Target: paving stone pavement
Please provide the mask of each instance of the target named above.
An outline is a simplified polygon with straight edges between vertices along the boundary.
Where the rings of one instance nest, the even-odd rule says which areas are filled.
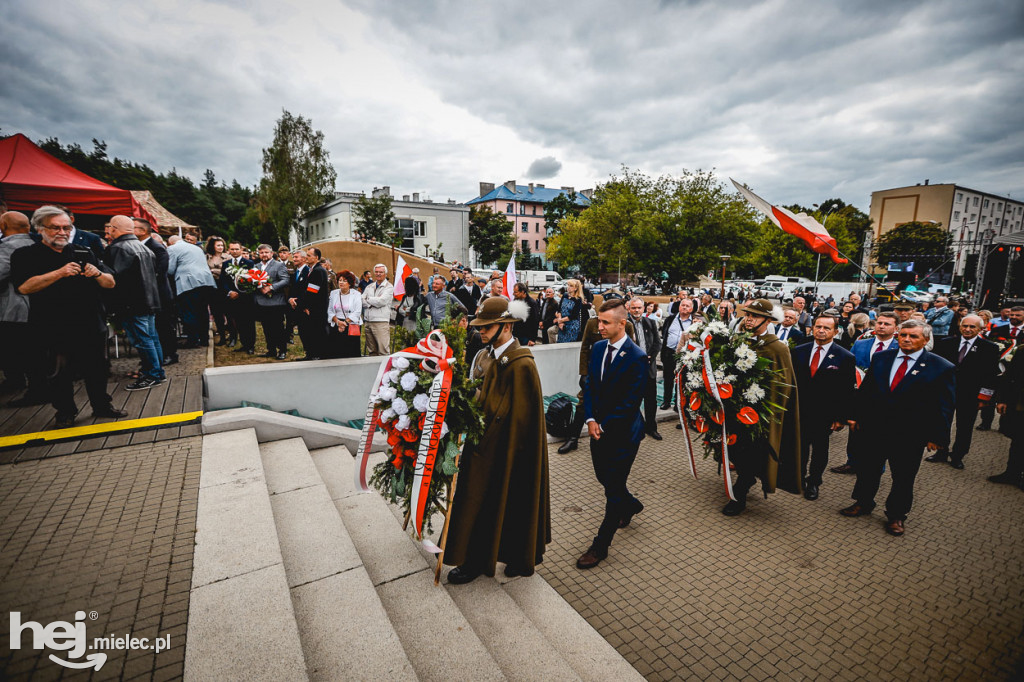
[[[869,680],[1024,679],[1024,491],[987,482],[985,476],[1003,471],[1009,441],[995,432],[978,432],[962,472],[945,465],[922,463],[904,538],[889,537],[884,531],[882,508],[890,485],[885,475],[874,515],[849,520],[837,512],[849,504],[855,477],[827,472],[817,502],[779,491],[765,500],[755,485],[745,513],[733,519],[719,513],[727,499],[713,461],[698,460],[698,481],[684,468],[682,435],[670,422],[660,424],[664,442],[643,441],[630,478],[630,490],[647,506],[628,528],[618,532],[607,560],[589,572],[575,569],[575,560],[588,546],[603,516],[603,494],[594,477],[586,438],[576,452],[560,456],[550,447],[553,541],[537,571],[648,679],[802,679]],[[845,463],[846,431],[832,440],[831,466]]]
[[[94,679],[153,680],[179,679],[183,673],[201,454],[201,438],[195,437],[102,450],[0,467],[0,609],[3,613],[0,636],[6,647],[0,658],[0,680]],[[164,652],[107,650],[108,660],[99,671],[66,669],[46,659],[49,652],[31,649],[32,631],[24,631],[21,650],[9,650],[10,620],[7,612],[20,611],[22,623],[30,620],[46,625],[54,621],[73,621],[78,610],[88,613],[85,622],[88,641],[95,637],[132,635],[138,637],[170,636],[170,648]]]

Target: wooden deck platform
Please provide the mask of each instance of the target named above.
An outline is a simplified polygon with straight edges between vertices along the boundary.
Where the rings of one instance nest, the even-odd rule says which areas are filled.
[[[113,359],[108,389],[114,407],[128,412],[126,420],[202,410],[202,370],[206,367],[207,349],[179,350],[180,363],[164,368],[168,379],[162,384],[149,390],[128,392],[123,388],[134,380],[126,375],[138,367],[138,357]],[[199,423],[126,433],[104,434],[79,440],[25,447],[0,450],[0,465],[134,444],[154,442],[201,434]],[[0,393],[0,436],[6,436],[45,431],[55,428],[55,411],[50,404],[18,408],[5,407],[7,403],[21,393]],[[92,418],[84,384],[80,381],[75,384],[75,397],[80,415],[74,426],[109,423],[116,420]]]

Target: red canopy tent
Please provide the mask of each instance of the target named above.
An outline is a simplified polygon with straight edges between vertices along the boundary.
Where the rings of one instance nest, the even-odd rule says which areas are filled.
[[[158,222],[153,215],[137,202],[130,191],[119,189],[88,176],[46,153],[21,133],[0,140],[0,200],[11,210],[31,212],[46,204],[62,204],[75,213],[112,215],[119,214],[144,218],[156,227]]]

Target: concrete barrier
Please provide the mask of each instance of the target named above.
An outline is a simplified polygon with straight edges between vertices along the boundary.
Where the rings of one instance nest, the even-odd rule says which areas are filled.
[[[207,369],[204,373],[204,397],[206,411],[241,407],[243,401],[264,405],[275,411],[295,410],[304,417],[315,419],[328,418],[342,423],[364,418],[370,390],[381,361],[379,357],[237,366]],[[578,390],[578,363],[580,343],[540,345],[532,347],[545,396],[561,392],[575,395]]]

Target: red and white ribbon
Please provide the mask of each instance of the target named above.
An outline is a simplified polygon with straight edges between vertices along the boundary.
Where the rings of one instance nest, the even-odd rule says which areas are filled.
[[[380,366],[370,394],[367,410],[356,458],[356,464],[354,474],[356,491],[369,492],[366,475],[368,457],[380,412],[377,399],[385,373],[391,370],[395,359],[401,357],[413,360],[418,360],[421,368],[435,375],[430,388],[428,405],[418,448],[414,471],[411,505],[416,533],[421,534],[426,503],[446,412],[452,379],[451,365],[456,362],[444,336],[439,330],[434,330],[414,347],[404,349],[385,358]]]

